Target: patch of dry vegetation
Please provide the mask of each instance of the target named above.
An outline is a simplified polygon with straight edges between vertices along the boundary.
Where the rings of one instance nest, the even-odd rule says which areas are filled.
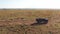
[[[59,34],[60,32],[60,10],[0,10],[0,34]],[[48,24],[44,25],[30,26],[29,25],[33,23],[34,23],[36,18],[48,18],[49,20]],[[20,18],[25,18],[23,20]]]

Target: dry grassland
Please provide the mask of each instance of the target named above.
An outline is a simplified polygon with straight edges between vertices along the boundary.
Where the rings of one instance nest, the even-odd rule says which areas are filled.
[[[12,10],[14,9],[10,10],[5,10],[7,9],[3,10],[0,10],[0,34],[60,34],[60,10]],[[48,18],[48,24],[42,25],[31,26],[29,25],[36,22],[35,19],[37,18]],[[23,18],[24,18],[24,20],[20,19]]]

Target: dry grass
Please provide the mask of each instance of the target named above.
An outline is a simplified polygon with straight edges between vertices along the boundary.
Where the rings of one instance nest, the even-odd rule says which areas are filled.
[[[60,34],[60,10],[0,10],[0,34]],[[28,26],[33,23],[34,23],[36,18],[48,18],[49,20],[48,24],[44,25],[40,25],[32,26]],[[24,20],[23,20],[20,18],[24,18]]]

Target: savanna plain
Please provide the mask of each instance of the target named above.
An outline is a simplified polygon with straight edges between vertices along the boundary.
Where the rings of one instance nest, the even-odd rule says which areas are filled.
[[[30,9],[32,10],[26,9],[27,10],[23,9],[0,9],[0,34],[60,34],[60,10],[56,10],[52,9],[51,10],[47,9],[39,9],[41,10],[37,9],[32,9],[34,10]],[[46,24],[38,25],[32,26],[30,25],[36,22],[36,18],[47,18],[48,19],[48,23]]]

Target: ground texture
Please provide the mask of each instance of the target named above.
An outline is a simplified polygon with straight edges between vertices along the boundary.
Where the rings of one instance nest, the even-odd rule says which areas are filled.
[[[9,10],[3,9],[5,10],[0,10],[0,34],[60,34],[60,10],[16,10],[18,9],[14,10],[11,10],[7,9]],[[35,19],[37,18],[48,18],[48,24],[43,25],[45,24],[42,25],[38,25],[32,26],[29,25],[36,22]],[[25,19],[20,19],[23,18]]]

